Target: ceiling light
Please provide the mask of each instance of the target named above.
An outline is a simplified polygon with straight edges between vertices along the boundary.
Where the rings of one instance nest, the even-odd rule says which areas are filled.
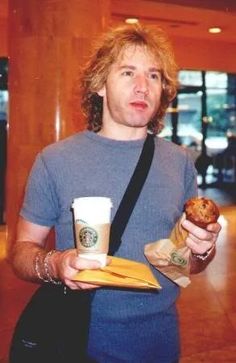
[[[221,31],[223,30],[219,27],[212,27],[208,29],[209,33],[215,34],[223,32]]]
[[[128,24],[134,24],[138,23],[138,19],[136,18],[128,18],[124,21]]]

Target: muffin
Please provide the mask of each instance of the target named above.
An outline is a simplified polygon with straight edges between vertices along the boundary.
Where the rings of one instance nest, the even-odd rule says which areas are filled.
[[[186,214],[186,219],[190,221],[198,226],[202,228],[206,228],[208,224],[212,223],[216,223],[220,214],[217,206],[214,202],[214,201],[208,198],[200,197],[195,197],[197,198],[192,198],[187,201],[184,206],[184,210]]]

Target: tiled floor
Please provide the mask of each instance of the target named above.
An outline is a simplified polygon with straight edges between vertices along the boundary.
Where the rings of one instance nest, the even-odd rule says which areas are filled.
[[[223,229],[219,239],[217,255],[211,264],[204,272],[191,277],[192,282],[187,288],[183,289],[178,303],[182,341],[182,354],[181,363],[225,363],[236,362],[236,268],[236,204],[235,195],[230,192],[217,189],[200,190],[200,194],[212,197],[220,206]],[[0,227],[0,342],[0,363],[7,363],[7,353],[13,327],[20,312],[35,289],[35,285],[18,280],[12,273],[10,268],[5,259],[6,251],[6,231],[5,227]]]
[[[236,362],[236,286],[235,282],[236,276],[236,206],[221,206],[221,221],[223,225],[223,229],[218,242],[217,253],[215,258],[205,271],[192,277],[192,284],[183,290],[178,303],[180,315],[180,323],[182,339],[182,356],[181,363],[196,363],[200,362],[213,363],[223,363]]]

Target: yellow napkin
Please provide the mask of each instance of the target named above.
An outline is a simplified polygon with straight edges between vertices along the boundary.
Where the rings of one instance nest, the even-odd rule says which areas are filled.
[[[156,279],[148,266],[142,263],[126,259],[115,257],[111,257],[111,263],[108,265],[98,270],[83,270],[79,272],[74,276],[74,280],[84,282],[106,286],[111,286],[132,288],[147,289],[160,289],[161,287],[159,283]]]

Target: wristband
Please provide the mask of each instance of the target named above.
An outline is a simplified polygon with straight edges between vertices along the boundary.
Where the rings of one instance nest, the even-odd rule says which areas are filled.
[[[215,246],[214,244],[211,248],[204,253],[202,254],[198,254],[192,253],[193,256],[198,259],[204,261],[208,258],[214,249],[215,247]]]

